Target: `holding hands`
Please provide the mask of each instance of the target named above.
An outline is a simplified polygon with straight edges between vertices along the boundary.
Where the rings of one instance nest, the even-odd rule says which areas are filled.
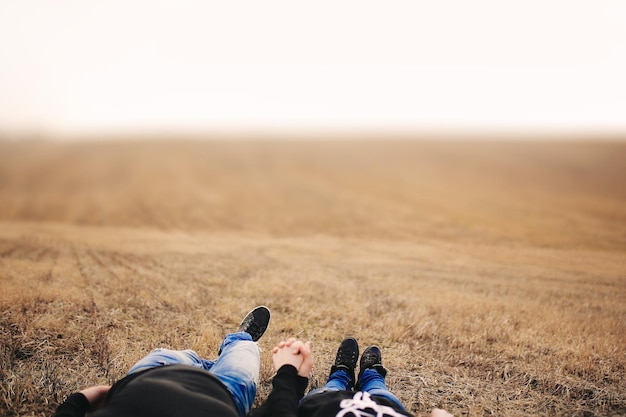
[[[294,366],[298,371],[298,375],[309,379],[313,364],[313,356],[311,350],[311,341],[303,342],[294,338],[291,338],[285,341],[281,341],[278,345],[273,348],[273,363],[276,371],[284,365],[288,364]]]

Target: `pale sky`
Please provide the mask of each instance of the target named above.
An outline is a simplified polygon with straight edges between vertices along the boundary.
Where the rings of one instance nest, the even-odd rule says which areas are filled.
[[[539,0],[317,1],[311,2],[289,1],[27,0],[0,0],[0,131],[97,132],[108,130],[236,129],[371,128],[425,129],[520,128],[626,130],[626,2],[622,0]]]

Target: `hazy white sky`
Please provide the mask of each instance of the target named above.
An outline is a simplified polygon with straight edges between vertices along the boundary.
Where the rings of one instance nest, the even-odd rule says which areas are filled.
[[[291,0],[280,1],[36,0],[0,0],[0,131],[30,129],[59,132],[110,129],[244,129],[318,127],[403,128],[517,128],[616,129],[626,132],[626,1],[530,0],[327,1],[303,2]]]

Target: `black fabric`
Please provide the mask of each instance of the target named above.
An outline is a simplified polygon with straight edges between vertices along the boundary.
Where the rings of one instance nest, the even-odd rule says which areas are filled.
[[[412,415],[402,410],[393,402],[378,396],[371,396],[369,405],[376,403],[377,411],[366,405],[358,407],[355,414],[341,407],[342,400],[352,400],[357,393],[350,391],[333,391],[323,392],[309,396],[298,408],[298,404],[304,393],[308,380],[297,375],[297,371],[292,365],[285,365],[278,372],[272,381],[273,389],[268,398],[261,407],[251,413],[251,417],[336,417],[341,411],[345,417],[374,416],[378,415],[386,417],[406,416],[413,417]]]
[[[273,389],[268,397],[262,405],[251,413],[251,417],[293,417],[297,416],[299,399],[303,397],[306,387],[308,383],[308,379],[297,375],[297,371],[295,367],[291,365],[283,365],[278,371],[272,381]]]
[[[342,400],[352,400],[356,393],[352,391],[328,391],[315,394],[308,397],[300,406],[298,417],[336,417],[341,411],[343,416],[348,417],[356,417],[366,415],[391,416],[395,416],[399,415],[412,417],[412,415],[398,407],[394,402],[390,401],[383,397],[375,396],[371,396],[371,401],[377,404],[378,409],[374,410],[370,407],[366,405],[360,405],[355,408],[356,412],[345,411],[347,407],[341,407]],[[384,408],[378,407],[383,405]]]
[[[181,365],[169,365],[150,369],[127,376],[113,385],[107,396],[104,407],[89,415],[95,417],[168,417],[179,416],[194,417],[198,416],[233,417],[239,417],[236,407],[231,395],[224,385],[214,376],[208,372],[197,368]],[[76,401],[81,401],[72,397],[83,394],[73,394],[57,410],[55,417],[83,417],[88,407],[76,406]]]
[[[58,407],[53,417],[67,417],[84,416],[87,411],[89,407],[89,403],[86,397],[81,393],[73,393]]]

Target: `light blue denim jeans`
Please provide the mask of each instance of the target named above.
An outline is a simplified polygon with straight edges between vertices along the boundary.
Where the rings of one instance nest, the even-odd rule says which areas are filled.
[[[405,408],[398,398],[392,393],[388,389],[385,383],[383,376],[374,369],[366,369],[361,376],[359,381],[361,390],[372,395],[383,397],[395,403],[400,409],[405,410]],[[351,382],[350,377],[344,369],[339,369],[330,375],[324,387],[312,390],[301,400],[301,403],[311,396],[331,391],[347,390],[351,390]]]
[[[203,359],[193,350],[173,350],[161,348],[156,349],[136,363],[129,371],[128,375],[151,368],[167,365],[187,365],[207,370],[218,378],[227,388],[231,394],[241,417],[247,415],[251,410],[254,400],[260,372],[260,355],[257,343],[253,342],[251,336],[245,331],[226,335],[219,350],[218,357],[215,361]]]

